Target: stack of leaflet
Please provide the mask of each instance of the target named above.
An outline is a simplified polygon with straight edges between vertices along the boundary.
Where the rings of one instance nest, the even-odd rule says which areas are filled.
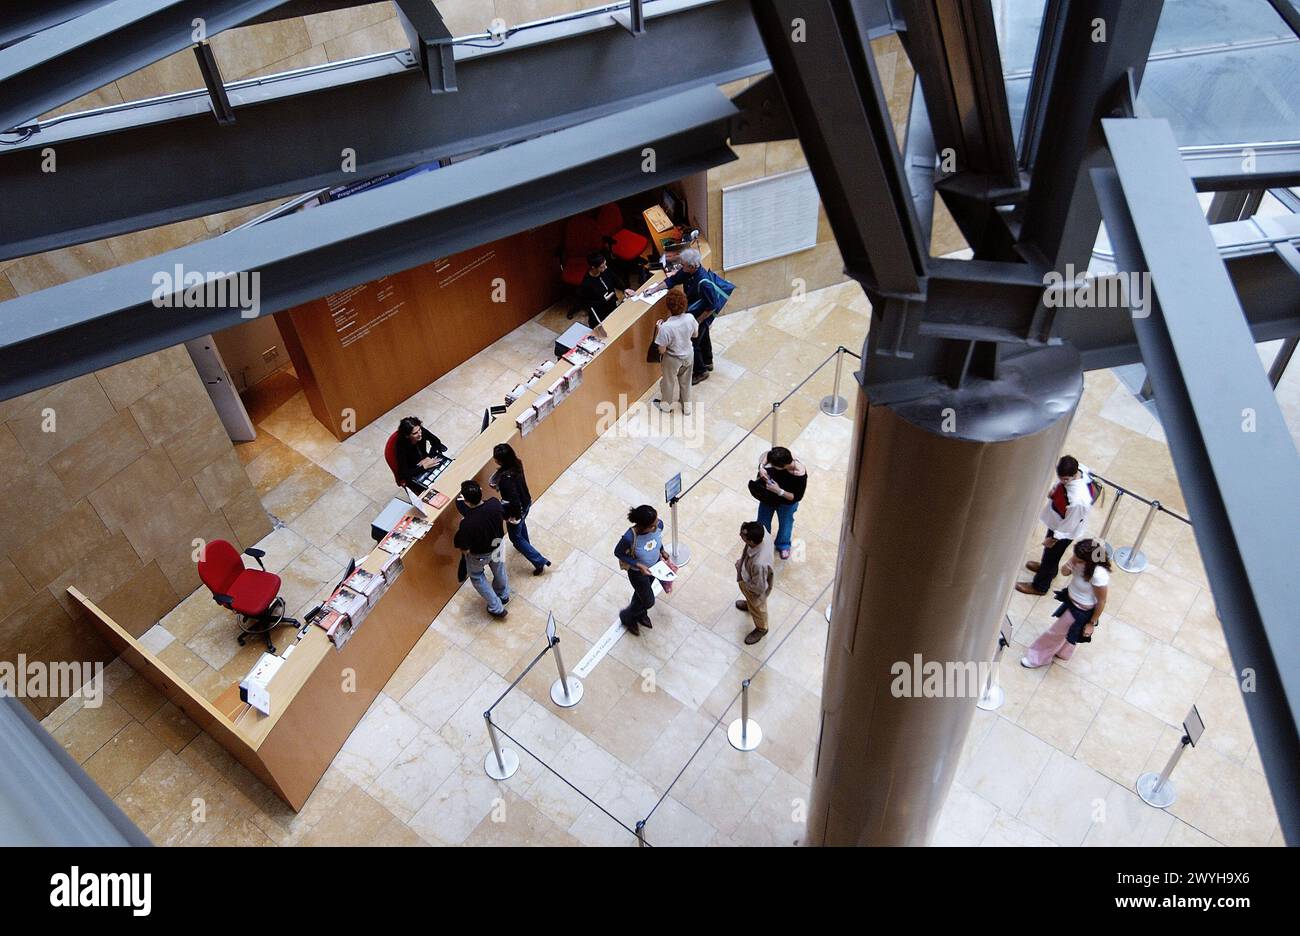
[[[418,540],[424,537],[432,527],[428,520],[407,516],[398,521],[394,528],[379,544],[379,548],[395,556],[401,556]]]
[[[368,605],[372,607],[388,588],[388,582],[382,574],[369,571],[364,568],[359,568],[344,582],[344,586],[366,597]]]
[[[369,610],[369,603],[366,596],[344,585],[340,587],[324,606],[325,616],[317,622],[336,649],[341,649],[350,638],[357,627],[361,624]]]

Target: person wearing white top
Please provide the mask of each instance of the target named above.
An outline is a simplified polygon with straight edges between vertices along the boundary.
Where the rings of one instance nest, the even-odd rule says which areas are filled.
[[[1060,569],[1061,575],[1071,577],[1068,587],[1055,594],[1064,599],[1053,615],[1056,620],[1049,629],[1032,644],[1020,662],[1025,668],[1038,668],[1049,664],[1054,657],[1064,660],[1070,660],[1077,644],[1090,642],[1107,600],[1111,568],[1104,544],[1092,539],[1083,539],[1075,543],[1072,556]]]
[[[684,414],[690,411],[692,391],[691,369],[693,365],[692,341],[698,333],[698,323],[695,317],[686,313],[688,303],[684,291],[679,287],[669,290],[665,301],[670,315],[669,319],[657,321],[655,342],[662,352],[661,397],[654,401],[662,411],[670,411],[674,403],[680,403]]]
[[[1056,470],[1058,480],[1051,490],[1040,517],[1048,533],[1042,543],[1044,550],[1040,560],[1027,562],[1025,568],[1034,574],[1032,581],[1016,583],[1016,591],[1025,594],[1042,596],[1048,593],[1056,574],[1056,570],[1071,542],[1082,536],[1085,531],[1093,501],[1090,472],[1072,456],[1066,455],[1059,459]]]

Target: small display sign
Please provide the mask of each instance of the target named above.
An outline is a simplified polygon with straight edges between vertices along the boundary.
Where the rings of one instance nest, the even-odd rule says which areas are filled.
[[[1193,748],[1202,735],[1205,727],[1202,719],[1196,706],[1193,704],[1183,724],[1185,734],[1189,741]]]
[[[670,504],[681,494],[682,488],[682,474],[679,472],[666,482],[665,487],[665,501]]]

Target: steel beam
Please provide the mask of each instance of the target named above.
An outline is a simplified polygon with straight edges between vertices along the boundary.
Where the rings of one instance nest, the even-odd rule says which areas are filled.
[[[1269,0],[1270,4],[1296,36],[1300,39],[1300,9],[1290,0]]]
[[[1139,87],[1163,4],[1162,0],[1134,3],[1121,0],[1071,0],[1058,20],[1043,25],[1053,27],[1047,59],[1041,121],[1037,128],[1038,138],[1029,145],[1035,154],[1029,191],[1023,209],[1018,239],[1022,249],[1034,251],[1051,268],[1062,272],[1069,263],[1086,270],[1102,219],[1088,170],[1105,162],[1107,152],[1098,121],[1119,106],[1121,91],[1131,73],[1134,92]],[[1100,30],[1104,30],[1104,41],[1096,41]],[[1050,326],[1050,316],[1045,316],[1044,328]]]
[[[1294,626],[1300,583],[1295,574],[1295,536],[1300,527],[1300,460],[1241,313],[1241,307],[1215,245],[1204,226],[1202,210],[1183,168],[1171,128],[1164,120],[1105,120],[1102,125],[1116,167],[1093,172],[1122,270],[1152,275],[1157,297],[1149,316],[1133,322],[1235,669],[1252,677],[1243,697],[1287,843],[1300,845],[1300,628]]]
[[[891,123],[866,32],[863,3],[802,2],[754,0],[751,10],[795,125],[848,273],[869,288],[893,295],[919,295],[925,268],[924,252]]]
[[[137,106],[112,108],[45,125],[21,146],[0,146],[0,259],[31,254],[307,192],[547,133],[700,85],[714,85],[767,70],[767,60],[746,3],[735,0],[662,0],[646,9],[650,27],[644,36],[632,37],[607,14],[521,30],[495,50],[456,46],[458,93],[432,95],[410,52],[404,51],[283,75],[229,83],[227,89],[238,123],[232,129],[215,126],[203,90]],[[41,172],[41,150],[49,146],[56,151],[58,172]],[[344,171],[343,151],[355,151],[356,172]],[[628,83],[627,75],[659,75],[658,81]]]
[[[1300,142],[1265,142],[1215,146],[1201,146],[1183,147],[1181,151],[1185,164],[1197,191],[1206,192],[1284,188],[1300,185]]]
[[[8,0],[0,11],[0,48],[4,48],[20,40],[81,15],[102,5],[105,0]]]
[[[115,0],[61,22],[0,50],[0,128],[16,127],[130,73],[276,7],[285,0]],[[202,35],[196,35],[195,19],[204,21]]]
[[[430,91],[434,93],[443,93],[457,90],[452,36],[438,11],[430,0],[394,0],[400,21],[428,82]]]
[[[160,274],[196,273],[208,278],[257,273],[258,314],[273,313],[352,285],[395,272],[625,197],[735,159],[726,145],[727,126],[737,110],[717,87],[703,87],[671,96],[312,209],[0,303],[0,400],[244,322],[237,298],[188,308],[162,307]],[[653,151],[653,171],[647,171],[647,151]]]

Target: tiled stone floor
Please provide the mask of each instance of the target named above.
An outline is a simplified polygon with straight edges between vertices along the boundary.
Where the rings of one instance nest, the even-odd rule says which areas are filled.
[[[44,723],[156,843],[164,844],[282,845],[353,844],[635,844],[631,835],[523,752],[518,774],[498,785],[481,768],[488,747],[480,714],[541,648],[546,613],[554,611],[570,667],[608,627],[630,591],[611,554],[629,503],[661,503],[664,479],[680,468],[690,485],[785,393],[840,344],[859,349],[868,324],[868,304],[856,286],[848,284],[725,316],[713,328],[718,370],[698,389],[697,419],[686,423],[642,407],[614,427],[538,500],[529,519],[534,541],[555,563],[540,579],[511,551],[513,598],[506,623],[490,622],[468,586],[439,615],[344,747],[303,810],[296,815],[119,660],[106,670],[106,704],[92,711],[72,698]],[[742,645],[748,619],[733,608],[735,528],[754,511],[744,487],[763,448],[767,426],[699,484],[682,505],[683,539],[695,553],[673,593],[659,602],[653,631],[622,639],[586,680],[585,700],[570,711],[550,705],[551,662],[544,660],[496,710],[504,729],[629,827],[663,797],[645,831],[651,844],[790,845],[800,841],[815,741],[826,624],[822,616],[834,568],[851,422],[820,415],[816,402],[831,389],[831,366],[781,408],[780,435],[814,470],[798,516],[796,556],[780,566],[772,604],[773,634],[756,648]],[[977,713],[935,842],[939,844],[1280,844],[1281,836],[1193,538],[1180,523],[1161,516],[1146,542],[1151,568],[1139,577],[1117,572],[1105,626],[1069,663],[1029,672],[1014,663],[1048,620],[1048,602],[1012,595],[1015,641],[1002,672],[1008,701],[998,713]],[[291,372],[264,382],[250,406],[260,437],[238,450],[267,507],[281,522],[261,544],[294,609],[305,609],[327,592],[348,557],[370,549],[369,522],[394,491],[381,446],[400,415],[418,413],[455,451],[477,432],[483,400],[498,397],[547,353],[564,315],[549,310],[341,444],[315,422]],[[1098,472],[1181,510],[1182,501],[1158,424],[1108,372],[1093,372],[1067,448]],[[236,647],[233,622],[204,593],[193,594],[145,637],[164,660],[212,697],[246,672],[259,650]],[[1167,813],[1148,808],[1131,791],[1139,772],[1159,768],[1179,738],[1176,726],[1194,701],[1205,717],[1208,732],[1178,769],[1179,800]],[[740,755],[725,742],[740,682],[765,659],[750,700],[765,737],[758,751]],[[1300,378],[1278,390],[1292,424],[1300,434]],[[1132,505],[1121,509],[1113,540],[1130,543],[1142,516]]]

